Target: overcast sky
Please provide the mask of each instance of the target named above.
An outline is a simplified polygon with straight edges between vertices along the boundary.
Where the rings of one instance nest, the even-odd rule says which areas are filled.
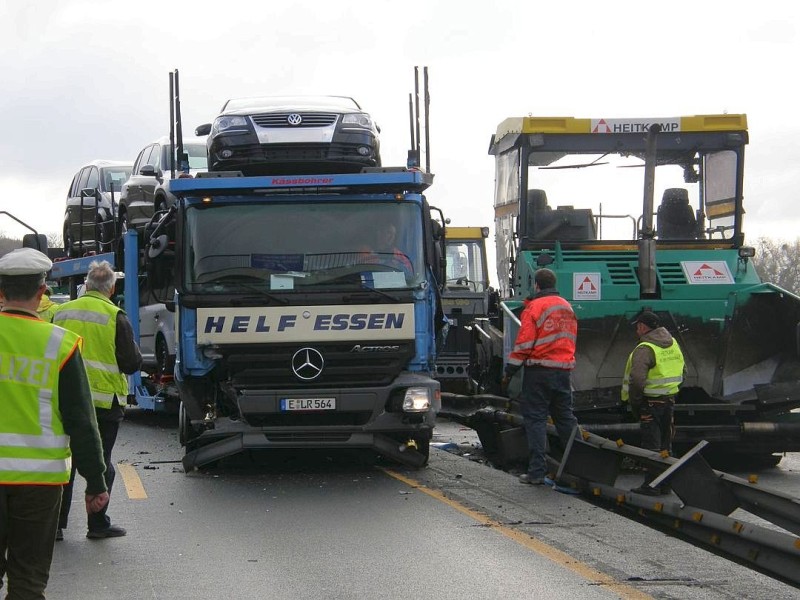
[[[61,233],[67,189],[77,168],[95,158],[133,161],[143,145],[169,132],[168,72],[179,68],[185,132],[211,120],[228,97],[279,94],[336,94],[353,96],[380,124],[383,165],[404,165],[409,144],[408,103],[415,65],[429,67],[431,99],[431,161],[436,180],[428,195],[431,203],[443,209],[455,225],[492,225],[494,159],[487,154],[490,138],[500,121],[510,116],[658,117],[727,112],[748,114],[750,133],[746,170],[746,233],[750,242],[761,236],[793,240],[800,234],[797,204],[800,194],[800,104],[796,63],[800,54],[800,8],[794,3],[763,1],[580,2],[416,0],[205,1],[0,0],[0,136],[0,207],[47,233]],[[0,231],[16,236],[22,233],[11,220],[0,216]]]

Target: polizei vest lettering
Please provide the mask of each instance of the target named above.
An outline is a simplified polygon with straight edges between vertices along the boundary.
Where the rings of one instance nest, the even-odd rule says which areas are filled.
[[[47,387],[49,381],[50,371],[50,366],[47,361],[21,356],[17,356],[6,354],[0,354],[0,381],[10,381],[42,387]]]

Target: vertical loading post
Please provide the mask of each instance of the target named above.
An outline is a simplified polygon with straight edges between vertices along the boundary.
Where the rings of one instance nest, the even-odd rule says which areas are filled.
[[[656,293],[655,238],[655,231],[653,227],[654,196],[655,171],[657,156],[657,136],[661,129],[660,124],[652,124],[648,130],[646,141],[643,208],[642,221],[642,226],[640,231],[638,265],[638,274],[640,285],[640,297],[652,297]]]

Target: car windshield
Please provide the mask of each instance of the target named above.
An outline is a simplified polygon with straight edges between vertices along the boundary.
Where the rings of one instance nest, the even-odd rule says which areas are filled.
[[[206,170],[208,165],[207,154],[207,146],[203,143],[184,143],[184,151],[188,156],[190,170]],[[169,146],[165,145],[162,149],[162,165],[169,165]]]
[[[275,292],[410,288],[416,287],[424,281],[421,207],[411,203],[381,203],[323,202],[312,204],[291,202],[259,204],[244,201],[240,204],[207,204],[187,209],[184,231],[184,280],[189,291],[209,293],[230,293],[257,290]]]
[[[242,98],[228,100],[222,111],[254,108],[261,109],[279,109],[284,108],[289,109],[301,107],[305,108],[309,107],[331,109],[344,108],[350,110],[360,110],[359,106],[352,98],[336,96],[270,96],[266,97]]]
[[[119,192],[122,186],[130,176],[132,168],[131,166],[119,166],[115,167],[106,167],[101,169],[101,179],[100,183],[102,192],[110,192],[113,184],[113,189],[115,192]]]

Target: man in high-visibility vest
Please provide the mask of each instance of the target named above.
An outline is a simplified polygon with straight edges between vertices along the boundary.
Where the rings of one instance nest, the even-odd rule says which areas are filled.
[[[40,318],[45,321],[52,322],[52,319],[58,304],[52,301],[50,297],[53,291],[48,287],[43,294],[38,307],[37,312]]]
[[[45,254],[30,248],[20,248],[0,257],[0,295],[3,305],[0,315],[0,474],[0,584],[7,575],[9,599],[43,599],[52,559],[62,489],[69,479],[72,461],[87,482],[85,501],[87,512],[99,511],[108,501],[101,444],[80,348],[81,337],[40,319],[36,312],[45,287],[45,276],[52,264]]]
[[[116,474],[111,455],[124,414],[123,406],[128,393],[127,374],[135,373],[141,367],[142,357],[133,335],[133,329],[124,312],[109,300],[114,292],[117,275],[107,261],[94,261],[89,266],[85,284],[86,294],[76,299],[60,305],[54,315],[53,322],[82,336],[84,340],[83,350],[87,373],[103,447],[103,452],[107,467],[105,479],[110,495]],[[89,515],[87,539],[99,539],[124,536],[127,532],[123,527],[112,525],[105,506],[102,511]],[[56,539],[63,539],[63,531],[67,526],[72,494],[73,471],[70,484],[65,487]]]
[[[683,379],[684,358],[678,343],[661,323],[659,317],[651,311],[642,311],[634,321],[639,343],[628,358],[622,384],[622,402],[629,402],[633,416],[639,419],[641,432],[641,447],[658,452],[670,452],[674,431],[673,414],[674,402]],[[644,483],[631,491],[653,496],[668,493],[668,486],[653,488],[648,484],[658,475],[646,470]]]
[[[520,475],[519,482],[532,485],[555,484],[547,475],[546,453],[547,441],[547,416],[551,414],[561,442],[566,445],[572,432],[578,425],[573,412],[573,401],[571,387],[571,373],[575,366],[575,358],[577,331],[577,319],[569,302],[560,296],[556,289],[557,277],[551,269],[541,268],[534,273],[534,296],[525,300],[525,307],[520,317],[520,328],[506,365],[503,386],[507,387],[512,377],[523,367],[522,390],[519,400],[530,454],[527,472]]]

